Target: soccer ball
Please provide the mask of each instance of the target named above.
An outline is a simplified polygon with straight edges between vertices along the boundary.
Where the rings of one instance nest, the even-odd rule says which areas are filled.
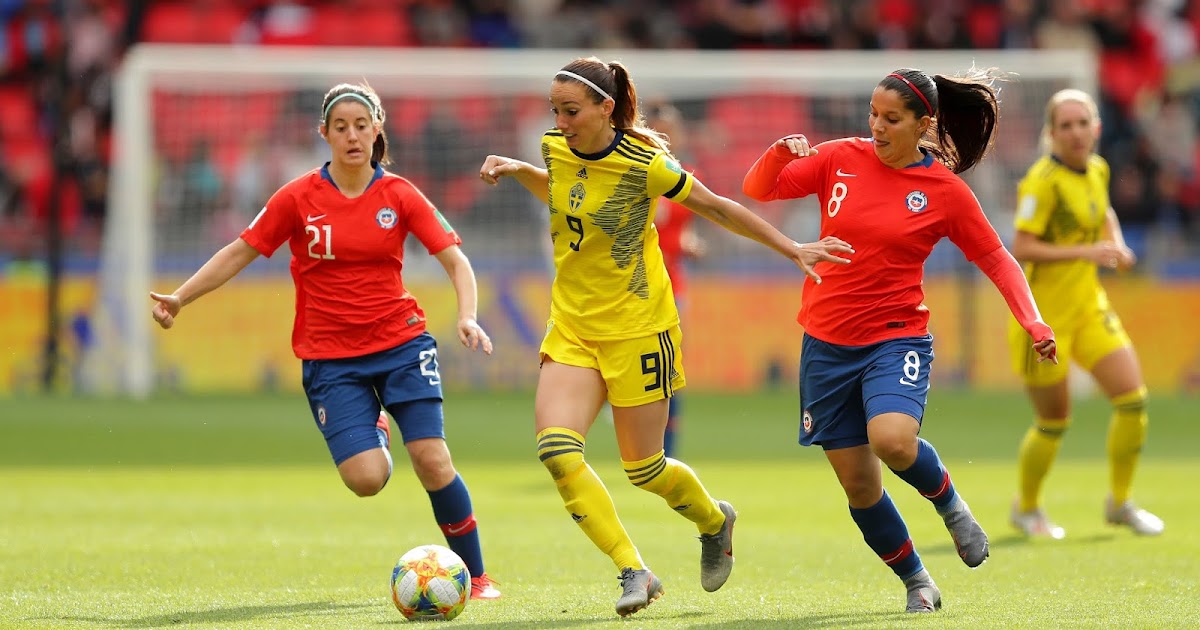
[[[393,569],[391,581],[392,598],[396,607],[405,618],[411,620],[451,620],[460,614],[470,598],[470,574],[463,560],[448,548],[433,544],[416,547],[403,554]]]

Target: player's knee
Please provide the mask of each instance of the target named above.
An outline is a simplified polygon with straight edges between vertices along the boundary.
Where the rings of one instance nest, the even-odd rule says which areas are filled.
[[[338,471],[345,486],[360,497],[372,496],[379,493],[389,480],[392,470],[390,458],[383,455],[382,448],[356,455],[339,464]]]
[[[1145,409],[1149,392],[1145,386],[1142,386],[1137,389],[1114,396],[1110,398],[1110,402],[1116,411],[1132,414],[1141,414]]]
[[[352,475],[343,475],[342,479],[345,485],[359,497],[366,497],[373,496],[379,493],[387,483],[389,476],[386,471],[365,471]]]
[[[453,466],[449,452],[444,440],[433,438],[426,440],[417,440],[410,442],[406,445],[409,454],[412,468],[425,489],[438,489],[448,484],[457,474]]]
[[[584,460],[584,441],[581,435],[568,429],[551,427],[540,432],[537,436],[537,450],[539,459],[547,469],[553,478],[558,481],[566,478],[582,468]]]
[[[1042,418],[1038,417],[1035,422],[1035,426],[1039,433],[1046,437],[1053,439],[1060,439],[1069,427],[1071,423],[1070,417],[1056,418]]]
[[[892,469],[899,470],[907,469],[917,457],[917,441],[914,436],[897,433],[882,436],[871,441],[870,446],[876,456]]]

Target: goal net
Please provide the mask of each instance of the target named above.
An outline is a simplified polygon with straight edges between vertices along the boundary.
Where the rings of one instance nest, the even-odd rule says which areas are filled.
[[[536,380],[536,351],[548,309],[549,268],[544,207],[513,181],[492,189],[478,181],[477,169],[489,152],[519,157],[539,165],[540,133],[553,125],[546,94],[554,72],[580,53],[560,50],[498,51],[409,49],[296,49],[141,45],[127,54],[115,83],[115,158],[99,280],[97,333],[88,380],[101,390],[144,396],[159,387],[192,392],[299,388],[299,364],[289,348],[293,308],[287,249],[255,262],[228,285],[188,307],[170,332],[159,331],[149,316],[148,290],[170,291],[245,227],[279,185],[327,161],[329,151],[317,132],[322,95],[335,83],[368,81],[383,97],[393,164],[389,169],[414,181],[460,233],[480,280],[480,319],[496,340],[497,354],[485,359],[466,354],[454,340],[454,294],[440,266],[416,242],[409,242],[404,279],[428,312],[431,330],[441,341],[442,367],[448,387],[524,388]],[[837,52],[606,51],[594,53],[604,60],[620,59],[630,70],[643,102],[669,101],[682,112],[687,131],[677,139],[678,156],[714,191],[744,202],[798,241],[814,239],[819,216],[811,199],[763,205],[748,203],[739,192],[745,171],[770,143],[785,133],[804,132],[814,141],[865,134],[869,95],[878,80],[897,67],[918,67],[931,74],[994,66],[1014,75],[1002,85],[1001,133],[993,153],[967,177],[999,231],[1007,236],[1016,181],[1035,157],[1043,107],[1050,94],[1063,87],[1094,88],[1095,60],[1085,53],[1063,51]],[[793,371],[800,332],[793,320],[800,300],[800,274],[768,250],[700,220],[697,227],[708,252],[694,264],[685,320],[688,377],[693,386],[738,390],[753,387]],[[959,264],[957,249],[940,247],[926,269],[929,300],[948,304],[933,315],[951,366],[968,341],[953,332],[956,317],[967,317],[959,285],[948,279]]]

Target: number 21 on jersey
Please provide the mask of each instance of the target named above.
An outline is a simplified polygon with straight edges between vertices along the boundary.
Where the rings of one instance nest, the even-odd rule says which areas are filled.
[[[305,225],[305,234],[310,237],[307,248],[308,254],[311,258],[327,260],[335,259],[332,249],[332,226],[327,224],[321,226],[311,225]]]

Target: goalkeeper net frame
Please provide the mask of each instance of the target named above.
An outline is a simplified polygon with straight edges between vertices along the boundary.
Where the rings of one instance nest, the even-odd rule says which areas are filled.
[[[932,74],[955,74],[973,67],[995,67],[1013,75],[1010,84],[1002,84],[1002,121],[1010,92],[1027,102],[1020,107],[1039,129],[1045,99],[1055,90],[1071,86],[1096,93],[1096,59],[1085,51],[1013,50],[938,51],[778,51],[512,50],[317,48],[271,48],[146,44],[133,47],[122,61],[114,85],[114,138],[109,205],[99,268],[95,347],[89,380],[98,391],[144,397],[156,389],[155,337],[148,291],[155,286],[157,248],[160,244],[155,217],[156,175],[156,91],[189,94],[306,90],[323,92],[337,83],[366,80],[383,96],[443,98],[531,95],[544,97],[555,71],[577,56],[595,55],[605,60],[620,60],[629,68],[643,101],[650,97],[680,99],[765,94],[865,98],[881,78],[898,67],[915,67]],[[791,129],[786,121],[772,122],[770,110],[758,112],[776,135],[808,129]],[[999,201],[989,201],[985,182],[980,198],[989,213],[1008,211]],[[1033,156],[1038,138],[1023,137],[1022,161]],[[1002,173],[995,189],[1013,189],[1012,173]],[[862,123],[858,135],[865,135],[866,111],[849,114]],[[1021,85],[1036,85],[1039,89],[1022,92]]]

